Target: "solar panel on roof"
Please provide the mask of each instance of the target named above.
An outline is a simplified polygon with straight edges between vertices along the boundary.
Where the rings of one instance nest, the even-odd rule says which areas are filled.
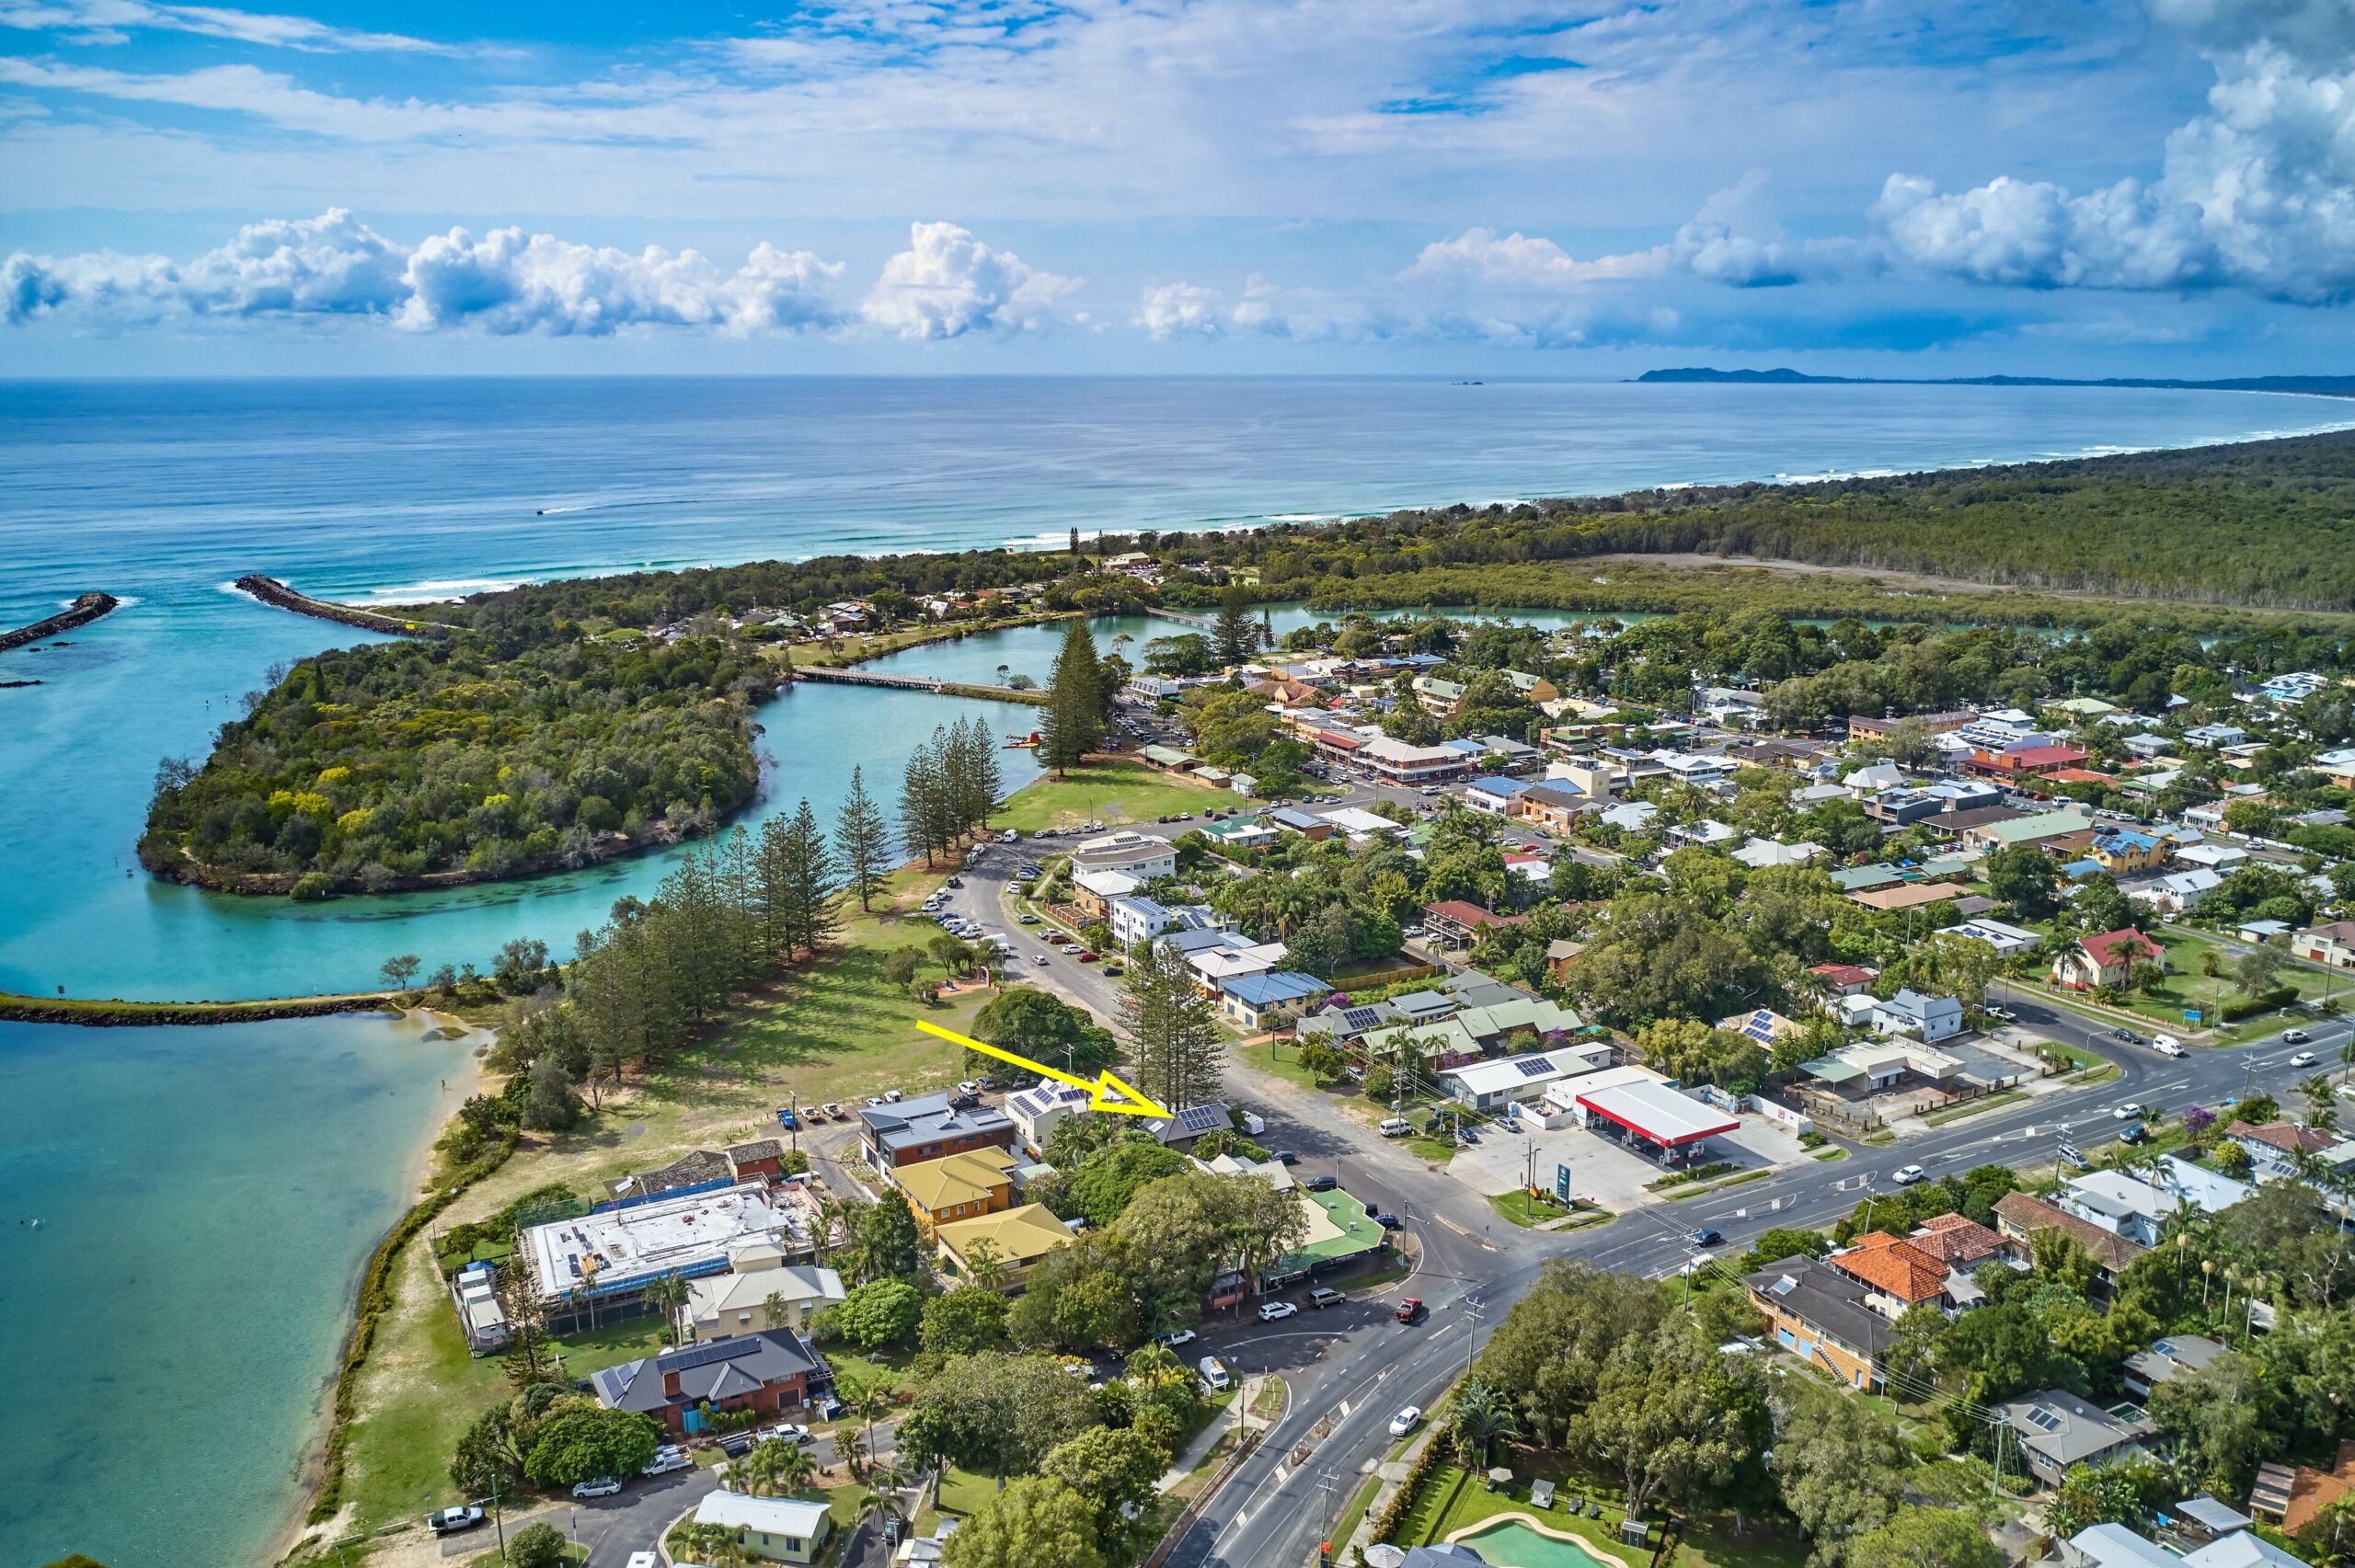
[[[1380,1010],[1373,1007],[1353,1007],[1345,1010],[1343,1013],[1344,1022],[1351,1030],[1366,1030],[1378,1026],[1382,1017]]]
[[[1518,1059],[1516,1064],[1521,1074],[1527,1079],[1550,1073],[1554,1069],[1550,1059],[1543,1057],[1531,1057]]]
[[[2048,1408],[2039,1406],[2028,1412],[2028,1420],[2040,1430],[2048,1433],[2058,1432],[2063,1424],[2061,1417]]]
[[[748,1336],[695,1345],[662,1356],[660,1359],[661,1369],[668,1371],[680,1371],[736,1358],[759,1349],[760,1341]]]
[[[1770,1288],[1770,1291],[1778,1296],[1786,1296],[1796,1288],[1797,1280],[1789,1275],[1782,1275]]]
[[[1226,1119],[1223,1113],[1213,1107],[1193,1106],[1179,1111],[1176,1118],[1180,1127],[1189,1132],[1200,1132],[1223,1124]]]

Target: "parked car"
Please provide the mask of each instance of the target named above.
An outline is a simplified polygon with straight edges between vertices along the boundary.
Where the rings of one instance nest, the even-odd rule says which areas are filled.
[[[2148,1043],[2143,1037],[2133,1031],[2121,1026],[2113,1029],[2110,1035],[2113,1038],[2128,1044],[2143,1045]]]
[[[1175,1348],[1190,1343],[1199,1337],[1197,1332],[1190,1328],[1180,1328],[1155,1335],[1155,1342],[1168,1347]]]
[[[1901,1186],[1913,1185],[1923,1181],[1927,1173],[1919,1164],[1908,1164],[1899,1168],[1891,1173],[1892,1184]]]
[[[1414,1131],[1413,1125],[1403,1117],[1393,1116],[1383,1119],[1378,1126],[1378,1130],[1384,1138],[1396,1138],[1407,1136]]]
[[[725,1435],[718,1440],[722,1453],[731,1458],[737,1458],[750,1452],[755,1442],[752,1433],[740,1431]]]
[[[1108,964],[1104,967],[1102,973],[1109,978],[1120,978],[1126,973],[1124,965],[1116,962]]]
[[[1331,1174],[1320,1174],[1310,1178],[1304,1184],[1305,1190],[1314,1193],[1332,1191],[1338,1188],[1338,1178]]]
[[[1343,1291],[1328,1287],[1317,1287],[1312,1290],[1308,1299],[1309,1307],[1320,1310],[1342,1304],[1349,1299]]]
[[[1017,916],[1017,922],[1026,925],[1035,925],[1042,923],[1042,917],[1032,912],[1025,911]]]
[[[980,1091],[980,1086],[977,1081],[960,1081],[957,1087],[959,1093],[970,1095],[979,1094]]]
[[[1389,1422],[1389,1433],[1395,1436],[1404,1436],[1413,1432],[1420,1424],[1423,1418],[1423,1412],[1419,1406],[1409,1405],[1402,1408]]]
[[[806,1423],[782,1422],[760,1430],[755,1434],[758,1440],[777,1439],[795,1446],[805,1446],[812,1440],[812,1430]]]
[[[426,1520],[430,1529],[436,1535],[458,1533],[478,1527],[486,1521],[486,1515],[480,1507],[470,1505],[460,1505],[442,1509],[428,1515]]]
[[[659,1448],[653,1459],[641,1469],[640,1475],[651,1477],[694,1468],[694,1459],[684,1448],[674,1446]]]
[[[1372,1217],[1377,1225],[1387,1231],[1398,1231],[1404,1229],[1403,1220],[1396,1214],[1384,1211],[1375,1214]]]
[[[1984,1009],[1986,1016],[2004,1022],[2016,1022],[2017,1015],[2013,1010],[2003,1006],[1990,1005]]]
[[[2145,1127],[2138,1123],[2130,1126],[2120,1133],[2120,1142],[2131,1146],[2137,1146],[2147,1143],[2151,1140],[2151,1134]]]
[[[1298,1164],[1299,1156],[1296,1151],[1290,1150],[1278,1150],[1270,1152],[1269,1159],[1273,1162],[1289,1167]]]
[[[576,1483],[571,1490],[571,1495],[576,1498],[589,1499],[617,1495],[622,1490],[622,1482],[612,1478],[600,1478]]]
[[[961,889],[963,886],[962,879],[955,876],[951,876],[947,880],[945,886],[950,888]]]
[[[1081,963],[1093,963],[1097,961],[1098,956],[1092,950],[1083,948],[1076,951],[1074,955],[1077,961]]]
[[[1273,1322],[1287,1319],[1296,1314],[1299,1309],[1295,1304],[1288,1301],[1278,1300],[1262,1303],[1258,1310],[1259,1320],[1263,1322]]]
[[[1223,1363],[1215,1356],[1204,1356],[1198,1364],[1198,1375],[1203,1387],[1213,1393],[1223,1391],[1230,1386],[1229,1375]]]
[[[830,1117],[837,1117],[844,1114],[840,1103],[828,1102],[823,1104],[822,1109],[825,1115]]]
[[[885,1090],[884,1098],[887,1103],[895,1104],[899,1103],[903,1097],[902,1092],[896,1088]]]

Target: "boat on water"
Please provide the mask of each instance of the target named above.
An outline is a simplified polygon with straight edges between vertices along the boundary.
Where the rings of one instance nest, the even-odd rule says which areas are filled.
[[[1034,750],[1040,744],[1040,735],[1036,731],[1024,735],[1010,735],[1006,737],[1003,749],[1017,749]]]

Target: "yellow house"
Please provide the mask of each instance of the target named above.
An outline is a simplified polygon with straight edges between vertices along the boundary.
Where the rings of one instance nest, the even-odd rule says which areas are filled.
[[[1017,1290],[1032,1264],[1072,1241],[1072,1232],[1042,1205],[1030,1204],[995,1214],[942,1224],[934,1232],[943,1271],[957,1278],[971,1277],[977,1248],[1006,1271],[1001,1289]]]
[[[806,1564],[815,1563],[832,1528],[827,1503],[791,1498],[760,1497],[719,1489],[705,1495],[695,1510],[695,1523],[727,1531],[745,1555],[764,1562]]]
[[[2163,866],[2172,857],[2173,844],[2155,836],[2124,829],[2110,829],[2097,833],[2089,846],[2088,856],[2112,875],[2129,875],[2154,871]]]
[[[896,1168],[890,1174],[923,1230],[929,1233],[941,1224],[999,1212],[1011,1207],[1012,1189],[1010,1172],[1018,1162],[1010,1151],[992,1146]]]

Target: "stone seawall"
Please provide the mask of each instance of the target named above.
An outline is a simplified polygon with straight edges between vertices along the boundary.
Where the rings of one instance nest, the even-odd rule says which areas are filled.
[[[234,587],[262,602],[294,612],[362,629],[397,635],[444,639],[455,635],[456,628],[432,622],[413,621],[313,598],[297,592],[278,579],[260,574],[248,574],[236,579]]]
[[[115,597],[101,590],[81,594],[67,610],[40,621],[0,634],[0,652],[36,642],[92,623],[112,612],[121,602]]]

